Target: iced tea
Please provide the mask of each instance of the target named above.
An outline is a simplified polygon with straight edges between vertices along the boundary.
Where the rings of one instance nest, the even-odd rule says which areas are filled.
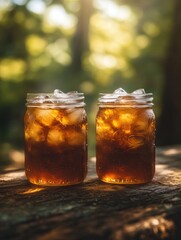
[[[101,181],[118,184],[135,184],[148,182],[152,180],[155,170],[155,117],[152,108],[152,99],[151,95],[146,94],[141,90],[134,91],[134,94],[127,94],[122,90],[119,92],[102,96],[99,100],[99,110],[97,114],[96,125],[96,161],[97,173]]]
[[[71,95],[67,96],[60,93],[58,96],[53,96],[49,95],[45,96],[43,95],[37,98],[35,98],[27,104],[27,110],[25,116],[25,169],[26,175],[29,181],[34,184],[51,186],[68,185],[81,183],[85,179],[87,171],[87,120],[85,111],[82,103],[77,102],[76,93],[72,93],[73,97]]]

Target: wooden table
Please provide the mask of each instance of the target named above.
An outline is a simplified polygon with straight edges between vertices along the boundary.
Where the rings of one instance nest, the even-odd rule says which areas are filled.
[[[95,173],[95,159],[89,160],[89,173],[87,178],[83,184],[75,186],[65,187],[53,187],[45,188],[34,186],[27,182],[23,169],[4,172],[0,173],[0,239],[4,240],[11,239],[54,240],[96,240],[100,239],[107,240],[141,240],[174,239],[181,240],[181,146],[167,148],[158,149],[157,156],[156,174],[153,181],[149,184],[128,186],[114,185],[103,183],[98,180]]]

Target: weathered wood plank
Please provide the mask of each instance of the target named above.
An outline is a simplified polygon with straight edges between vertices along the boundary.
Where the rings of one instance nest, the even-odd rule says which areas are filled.
[[[80,239],[84,240],[111,239],[118,240],[155,239],[172,239],[181,240],[181,161],[180,156],[181,148],[177,147],[175,153],[170,149],[163,149],[157,153],[157,171],[154,180],[149,184],[126,186],[106,184],[99,181],[96,176],[95,171],[95,165],[94,161],[89,161],[89,175],[84,183],[76,186],[43,188],[31,185],[27,181],[22,170],[5,172],[0,175],[0,239],[30,239],[47,240],[51,239],[74,240]]]

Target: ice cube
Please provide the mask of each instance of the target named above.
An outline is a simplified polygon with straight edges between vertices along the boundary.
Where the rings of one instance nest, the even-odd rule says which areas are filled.
[[[53,127],[55,128],[51,128],[48,133],[47,138],[47,143],[51,146],[59,146],[64,144],[65,142],[65,137],[63,132],[60,127]]]
[[[71,125],[72,125],[81,123],[83,119],[85,116],[85,111],[83,109],[79,108],[75,109],[71,109],[73,110],[69,111],[67,118],[68,116],[68,123],[66,124]]]
[[[143,136],[147,134],[148,126],[148,121],[144,120],[146,121],[142,121],[141,119],[139,120],[138,120],[134,123],[133,128],[133,130],[134,134],[138,135],[142,135]]]
[[[66,110],[64,109],[60,110],[59,111],[59,115],[56,116],[56,121],[60,123],[61,125],[66,126],[70,125],[69,120],[69,118]]]
[[[36,109],[35,116],[36,116],[36,120],[40,123],[45,126],[51,126],[57,117],[59,113],[59,111],[58,110],[46,109]]]
[[[113,118],[113,116],[115,112],[116,111],[114,111],[111,109],[105,109],[103,115],[104,113],[104,118],[106,119],[110,119],[112,116]]]
[[[118,119],[114,119],[112,122],[112,126],[115,128],[119,128],[120,126],[120,121]]]
[[[117,118],[113,119],[112,124],[113,127],[119,130],[120,128],[121,130],[124,134],[131,134],[131,128],[135,118],[133,114],[131,113],[120,113],[120,116],[116,119]]]
[[[134,123],[133,126],[133,131],[135,135],[147,135],[148,133],[148,131],[150,120],[151,122],[154,117],[153,112],[151,109],[137,109],[137,112],[135,114],[136,118]]]
[[[33,99],[33,103],[36,103],[34,104],[39,103],[41,104],[44,103],[45,99],[45,96],[39,95],[41,96],[38,96]]]
[[[120,88],[116,89],[113,93],[113,94],[117,94],[123,96],[127,94],[127,93],[123,88]]]
[[[97,130],[96,130],[98,135],[104,135],[111,134],[111,126],[109,124],[105,124],[105,123],[101,125],[97,125]]]
[[[126,150],[130,149],[134,149],[143,145],[145,141],[145,138],[141,136],[137,136],[128,134],[124,134],[126,133],[122,131],[117,131],[115,135],[115,138],[121,148]]]
[[[68,116],[64,115],[61,117],[60,123],[65,126],[69,125],[69,120]]]
[[[134,114],[127,112],[129,113],[121,113],[119,117],[120,124],[122,125],[122,126],[130,124],[128,125],[131,125],[134,121],[135,117]]]
[[[54,121],[51,123],[60,124],[66,126],[68,124],[68,120],[67,113],[65,109],[60,109],[58,110],[53,110],[52,113],[51,113],[54,118],[55,118],[55,123]]]
[[[72,96],[74,96],[78,94],[78,92],[76,91],[71,91],[67,93],[67,95]]]
[[[54,97],[59,98],[66,98],[67,96],[67,94],[58,89],[55,89],[53,93]]]
[[[115,118],[116,112],[115,110],[107,108],[107,110],[106,108],[102,109],[100,115],[97,120],[98,121],[98,125],[100,120],[101,124],[109,122],[111,124],[112,117],[113,118]]]
[[[145,141],[145,138],[141,136],[135,136],[133,135],[129,137],[128,140],[128,146],[129,148],[134,149],[139,147],[143,145]]]
[[[71,129],[67,131],[66,134],[67,144],[72,146],[76,146],[83,145],[85,141],[85,135],[81,132],[77,131],[73,129]]]
[[[45,141],[45,137],[46,139],[43,127],[38,123],[35,121],[31,123],[25,131],[25,138],[26,140],[31,139],[34,141],[38,142]]]
[[[138,89],[134,91],[131,93],[134,95],[140,95],[145,94],[145,90],[143,89]]]
[[[96,129],[97,136],[97,140],[106,139],[113,139],[114,135],[114,131],[112,127],[108,124],[104,122],[102,118],[98,118],[97,120]]]

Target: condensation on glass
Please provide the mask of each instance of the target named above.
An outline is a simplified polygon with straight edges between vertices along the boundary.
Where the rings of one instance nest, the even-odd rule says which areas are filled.
[[[97,174],[100,179],[105,182],[117,184],[139,184],[151,181],[155,172],[155,116],[152,109],[153,103],[153,97],[151,93],[147,93],[142,89],[137,90],[130,94],[125,92],[122,88],[116,90],[111,94],[100,94],[99,103],[99,108],[96,119],[96,164]]]
[[[54,186],[74,185],[83,182],[87,173],[87,119],[85,109],[84,96],[82,93],[74,92],[64,93],[59,90],[55,90],[54,93],[27,94],[27,108],[24,119],[25,125],[25,172],[28,179],[31,183],[39,185]]]

